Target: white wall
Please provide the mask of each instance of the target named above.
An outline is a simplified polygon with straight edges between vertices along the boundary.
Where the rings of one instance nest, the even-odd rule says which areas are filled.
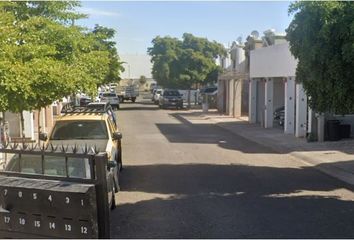
[[[34,140],[34,125],[33,112],[25,111],[23,112],[24,120],[24,132],[25,136]]]
[[[143,75],[147,78],[152,78],[151,69],[152,71],[152,64],[150,61],[151,57],[149,55],[143,54],[127,54],[125,55],[120,55],[120,60],[127,63],[122,64],[124,65],[125,70],[121,75],[122,79],[128,78],[135,79],[139,79],[141,75]]]
[[[253,78],[280,77],[295,76],[295,73],[297,64],[297,60],[291,55],[288,42],[285,43],[257,49],[250,51],[250,77]]]

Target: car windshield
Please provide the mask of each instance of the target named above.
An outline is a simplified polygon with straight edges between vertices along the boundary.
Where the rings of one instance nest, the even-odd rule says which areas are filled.
[[[163,95],[166,96],[180,96],[180,95],[178,91],[165,91]]]
[[[204,91],[204,93],[212,93],[216,91],[217,90],[216,86],[215,88],[206,88]]]
[[[67,176],[66,172],[65,157],[49,156],[46,155],[43,160],[43,165],[42,160],[40,155],[35,155],[23,154],[19,155],[17,154],[12,157],[8,163],[5,168],[6,171],[26,173],[27,174],[42,174],[56,176]],[[89,161],[87,158],[67,158],[67,172],[69,177],[86,178],[90,179],[91,175]]]
[[[116,94],[114,93],[105,93],[101,96],[106,97],[116,97]]]
[[[63,140],[84,139],[108,139],[107,128],[104,121],[100,120],[91,120],[86,121],[58,121],[55,125],[50,140]]]

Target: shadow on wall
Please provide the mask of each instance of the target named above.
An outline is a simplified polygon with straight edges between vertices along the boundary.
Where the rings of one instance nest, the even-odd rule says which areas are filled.
[[[298,168],[259,167],[243,165],[183,164],[185,165],[161,165],[127,166],[123,172],[121,186],[123,191],[134,194],[150,194],[150,198],[119,205],[112,215],[112,224],[113,238],[354,238],[353,217],[354,210],[353,193],[349,191],[350,187],[319,172],[310,167]]]

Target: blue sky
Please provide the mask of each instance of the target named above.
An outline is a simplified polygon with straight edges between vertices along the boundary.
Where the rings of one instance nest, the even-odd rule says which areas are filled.
[[[79,11],[89,14],[89,18],[84,20],[80,20],[79,24],[92,28],[94,24],[98,24],[113,28],[117,31],[116,40],[119,54],[145,54],[147,47],[151,46],[151,40],[158,35],[163,36],[167,35],[180,38],[184,32],[189,32],[197,36],[206,37],[210,40],[215,40],[226,45],[230,44],[240,36],[245,40],[252,30],[256,30],[261,33],[266,30],[272,28],[279,32],[284,32],[292,18],[287,12],[289,2],[277,1],[263,1],[209,2],[188,2],[184,1],[178,2],[163,2],[159,1],[151,2],[102,1],[98,2],[88,1],[83,1],[82,7]]]

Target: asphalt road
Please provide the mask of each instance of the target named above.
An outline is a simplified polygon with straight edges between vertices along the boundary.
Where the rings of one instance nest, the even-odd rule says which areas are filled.
[[[200,121],[185,111],[161,110],[148,102],[124,103],[118,113],[118,119],[123,135],[123,159],[125,168],[121,176],[121,191],[117,195],[118,207],[111,213],[111,230],[113,238],[354,238],[354,193],[343,183],[324,174],[285,154],[278,154],[269,149],[238,136],[207,122]]]

